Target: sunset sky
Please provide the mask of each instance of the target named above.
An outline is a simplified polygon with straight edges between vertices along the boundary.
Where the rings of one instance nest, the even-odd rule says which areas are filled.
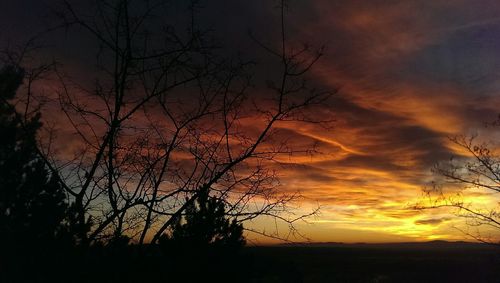
[[[463,154],[447,137],[459,134],[488,133],[482,124],[496,120],[500,107],[500,4],[494,0],[435,0],[431,1],[409,0],[339,1],[323,0],[290,0],[286,16],[289,42],[308,42],[313,46],[326,45],[325,54],[308,75],[308,80],[319,88],[339,90],[329,102],[315,110],[318,116],[336,120],[332,128],[326,128],[297,122],[278,125],[280,134],[292,138],[296,144],[317,144],[318,153],[311,155],[296,155],[281,157],[276,167],[281,179],[281,190],[301,192],[304,197],[296,213],[307,213],[312,207],[321,206],[320,214],[298,225],[299,231],[312,240],[320,242],[382,242],[468,239],[458,228],[464,229],[463,220],[446,210],[415,211],[411,207],[422,199],[423,191],[436,178],[430,170],[435,164]],[[237,50],[265,66],[268,59],[248,36],[248,30],[269,44],[278,44],[279,16],[275,1],[216,0],[204,2],[203,20],[216,31],[217,36],[228,50]],[[53,1],[3,1],[0,5],[0,43],[24,41],[47,21],[47,12]],[[84,49],[69,36],[71,50],[54,49],[46,54],[67,58],[66,67],[81,75]],[[464,198],[488,207],[498,202],[498,197],[475,192]],[[248,224],[273,229],[274,223],[262,218]],[[265,80],[265,75],[258,74],[256,80]]]

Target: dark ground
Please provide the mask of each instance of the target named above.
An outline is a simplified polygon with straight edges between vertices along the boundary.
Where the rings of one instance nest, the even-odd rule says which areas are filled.
[[[96,247],[84,250],[62,251],[48,250],[35,256],[7,258],[2,253],[0,259],[0,282],[148,282],[308,282],[496,282],[500,282],[500,249],[492,246],[466,243],[433,242],[416,244],[329,244],[287,245],[263,247],[246,247],[236,253],[233,251],[207,250],[201,253],[198,249],[186,250],[176,254],[170,250],[161,250],[156,246],[127,246],[119,248],[102,248]]]
[[[257,275],[254,282],[500,282],[500,249],[486,245],[462,243],[432,242],[417,244],[381,244],[377,245],[361,244],[346,245],[342,244],[327,244],[292,246],[264,247],[252,247],[247,249],[248,254],[254,258],[255,270]]]

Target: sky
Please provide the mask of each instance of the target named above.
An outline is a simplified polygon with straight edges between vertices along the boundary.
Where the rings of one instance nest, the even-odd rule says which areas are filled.
[[[317,114],[335,120],[334,126],[327,129],[305,123],[285,123],[278,126],[282,135],[292,137],[296,143],[317,143],[319,154],[283,157],[277,166],[283,191],[300,191],[304,198],[297,210],[306,212],[313,207],[321,206],[320,214],[297,226],[303,235],[317,242],[382,242],[469,239],[458,229],[466,226],[451,211],[439,210],[416,211],[411,207],[422,199],[423,189],[428,188],[436,178],[430,170],[436,164],[464,154],[447,138],[456,134],[488,133],[482,124],[496,120],[500,103],[499,84],[500,58],[500,3],[492,0],[465,1],[459,0],[412,1],[408,0],[341,1],[321,0],[312,1],[291,0],[286,11],[287,37],[290,42],[307,42],[315,46],[326,45],[325,55],[313,66],[307,80],[323,89],[339,89],[330,102],[316,109]],[[260,64],[266,66],[266,57],[248,37],[248,29],[271,45],[278,44],[279,16],[275,1],[216,0],[204,3],[203,20],[213,27],[221,41],[230,50],[239,50],[246,56],[258,58]],[[3,1],[0,5],[1,42],[14,42],[25,38],[47,20],[47,9],[54,1]],[[486,205],[494,205],[497,200],[491,196],[476,194],[468,199]],[[82,53],[81,48],[51,51],[66,58]],[[258,227],[274,226],[272,222],[262,219],[249,224]],[[81,60],[76,59],[66,64],[75,71],[80,68]]]

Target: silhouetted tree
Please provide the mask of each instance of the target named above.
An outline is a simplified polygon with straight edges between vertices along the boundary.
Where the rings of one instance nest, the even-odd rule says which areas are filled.
[[[209,189],[203,189],[196,201],[189,205],[182,216],[177,218],[171,229],[160,238],[160,247],[170,262],[174,275],[190,282],[202,279],[211,281],[224,282],[244,281],[243,273],[248,272],[244,270],[243,257],[238,253],[245,243],[243,235],[243,226],[236,218],[232,219],[226,215],[226,205],[222,200],[209,195]],[[220,266],[224,266],[224,272],[219,272]]]
[[[36,132],[41,126],[39,114],[28,120],[23,120],[8,101],[14,98],[17,90],[23,80],[23,69],[11,66],[5,66],[0,71],[0,134],[1,138],[0,143],[0,225],[2,244],[13,241],[18,242],[27,240],[34,241],[55,239],[63,233],[65,229],[63,223],[67,209],[67,205],[65,192],[55,179],[47,171],[43,160],[39,158],[36,145]]]
[[[463,150],[463,155],[438,164],[433,168],[433,172],[439,176],[438,181],[429,189],[425,190],[427,197],[422,203],[416,204],[419,209],[454,208],[457,216],[463,218],[468,228],[464,229],[455,227],[465,234],[481,242],[500,245],[500,203],[493,200],[490,205],[483,201],[475,202],[474,197],[466,199],[467,195],[471,194],[488,198],[495,197],[500,193],[500,154],[497,143],[492,140],[488,142],[481,142],[476,135],[458,135],[449,139]],[[500,126],[500,121],[490,124],[491,134]]]
[[[164,1],[140,1],[110,0],[95,1],[95,5],[78,6],[75,1],[64,1],[58,14],[59,24],[76,32],[67,35],[89,35],[96,47],[97,68],[93,74],[96,79],[84,78],[85,82],[94,81],[92,85],[76,83],[59,67],[55,74],[59,79],[58,98],[55,102],[62,110],[69,126],[64,132],[71,132],[72,146],[63,157],[55,150],[60,146],[55,139],[45,139],[42,150],[47,165],[72,199],[76,222],[82,227],[91,226],[88,233],[80,233],[83,242],[116,241],[126,234],[141,244],[147,242],[156,243],[206,190],[226,203],[226,215],[246,221],[262,216],[271,217],[293,229],[293,223],[303,218],[290,213],[290,204],[299,197],[298,193],[285,193],[277,190],[278,178],[270,164],[282,155],[314,153],[313,144],[300,148],[290,146],[287,139],[276,134],[278,124],[294,121],[324,124],[328,122],[308,111],[310,106],[323,104],[332,94],[308,86],[305,76],[313,65],[322,55],[322,49],[294,48],[285,35],[285,1],[281,1],[281,42],[275,48],[257,40],[257,45],[266,50],[279,69],[277,77],[266,81],[266,93],[257,95],[251,81],[253,64],[221,55],[209,31],[199,26],[197,1],[187,1],[188,20],[184,29],[176,20],[170,21],[169,15],[176,14]],[[248,131],[241,130],[251,116],[256,127]],[[95,10],[87,13],[85,7]],[[252,230],[261,234],[265,231]]]
[[[165,234],[164,241],[169,241],[174,245],[188,245],[198,247],[208,246],[211,245],[215,246],[237,248],[241,247],[245,244],[245,240],[243,236],[243,227],[241,223],[238,223],[236,219],[230,219],[226,216],[225,203],[219,199],[209,196],[209,191],[206,189],[201,192],[199,197],[195,203],[191,203],[186,209],[185,214],[177,219],[169,234]]]
[[[46,168],[44,160],[40,158],[36,142],[36,134],[41,125],[40,114],[37,113],[31,117],[22,116],[16,110],[15,105],[11,103],[24,80],[24,72],[22,68],[10,65],[5,65],[0,70],[0,232],[0,280],[28,281],[49,278],[47,273],[51,273],[56,258],[67,252],[73,241],[69,227],[68,217],[69,213],[66,193],[58,181]]]

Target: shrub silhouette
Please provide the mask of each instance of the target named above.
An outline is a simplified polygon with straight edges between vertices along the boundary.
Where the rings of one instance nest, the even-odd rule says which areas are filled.
[[[201,279],[208,280],[215,280],[219,282],[242,282],[241,274],[245,272],[243,263],[245,259],[240,255],[239,251],[245,244],[242,224],[235,219],[231,219],[227,216],[224,202],[220,199],[209,196],[208,189],[204,189],[196,201],[187,207],[185,215],[176,220],[169,234],[164,234],[160,240],[160,247],[168,260],[168,265],[172,270],[170,276],[181,278],[186,282],[195,282]],[[221,266],[224,271],[222,275]]]
[[[241,247],[245,244],[245,240],[243,236],[243,226],[234,219],[229,219],[226,215],[225,206],[223,201],[214,197],[209,196],[208,190],[204,189],[200,194],[196,201],[187,207],[185,215],[177,220],[174,225],[170,234],[165,234],[161,241],[165,244],[168,243],[177,246],[187,246],[202,249],[210,246],[220,248],[232,248],[236,249]]]

